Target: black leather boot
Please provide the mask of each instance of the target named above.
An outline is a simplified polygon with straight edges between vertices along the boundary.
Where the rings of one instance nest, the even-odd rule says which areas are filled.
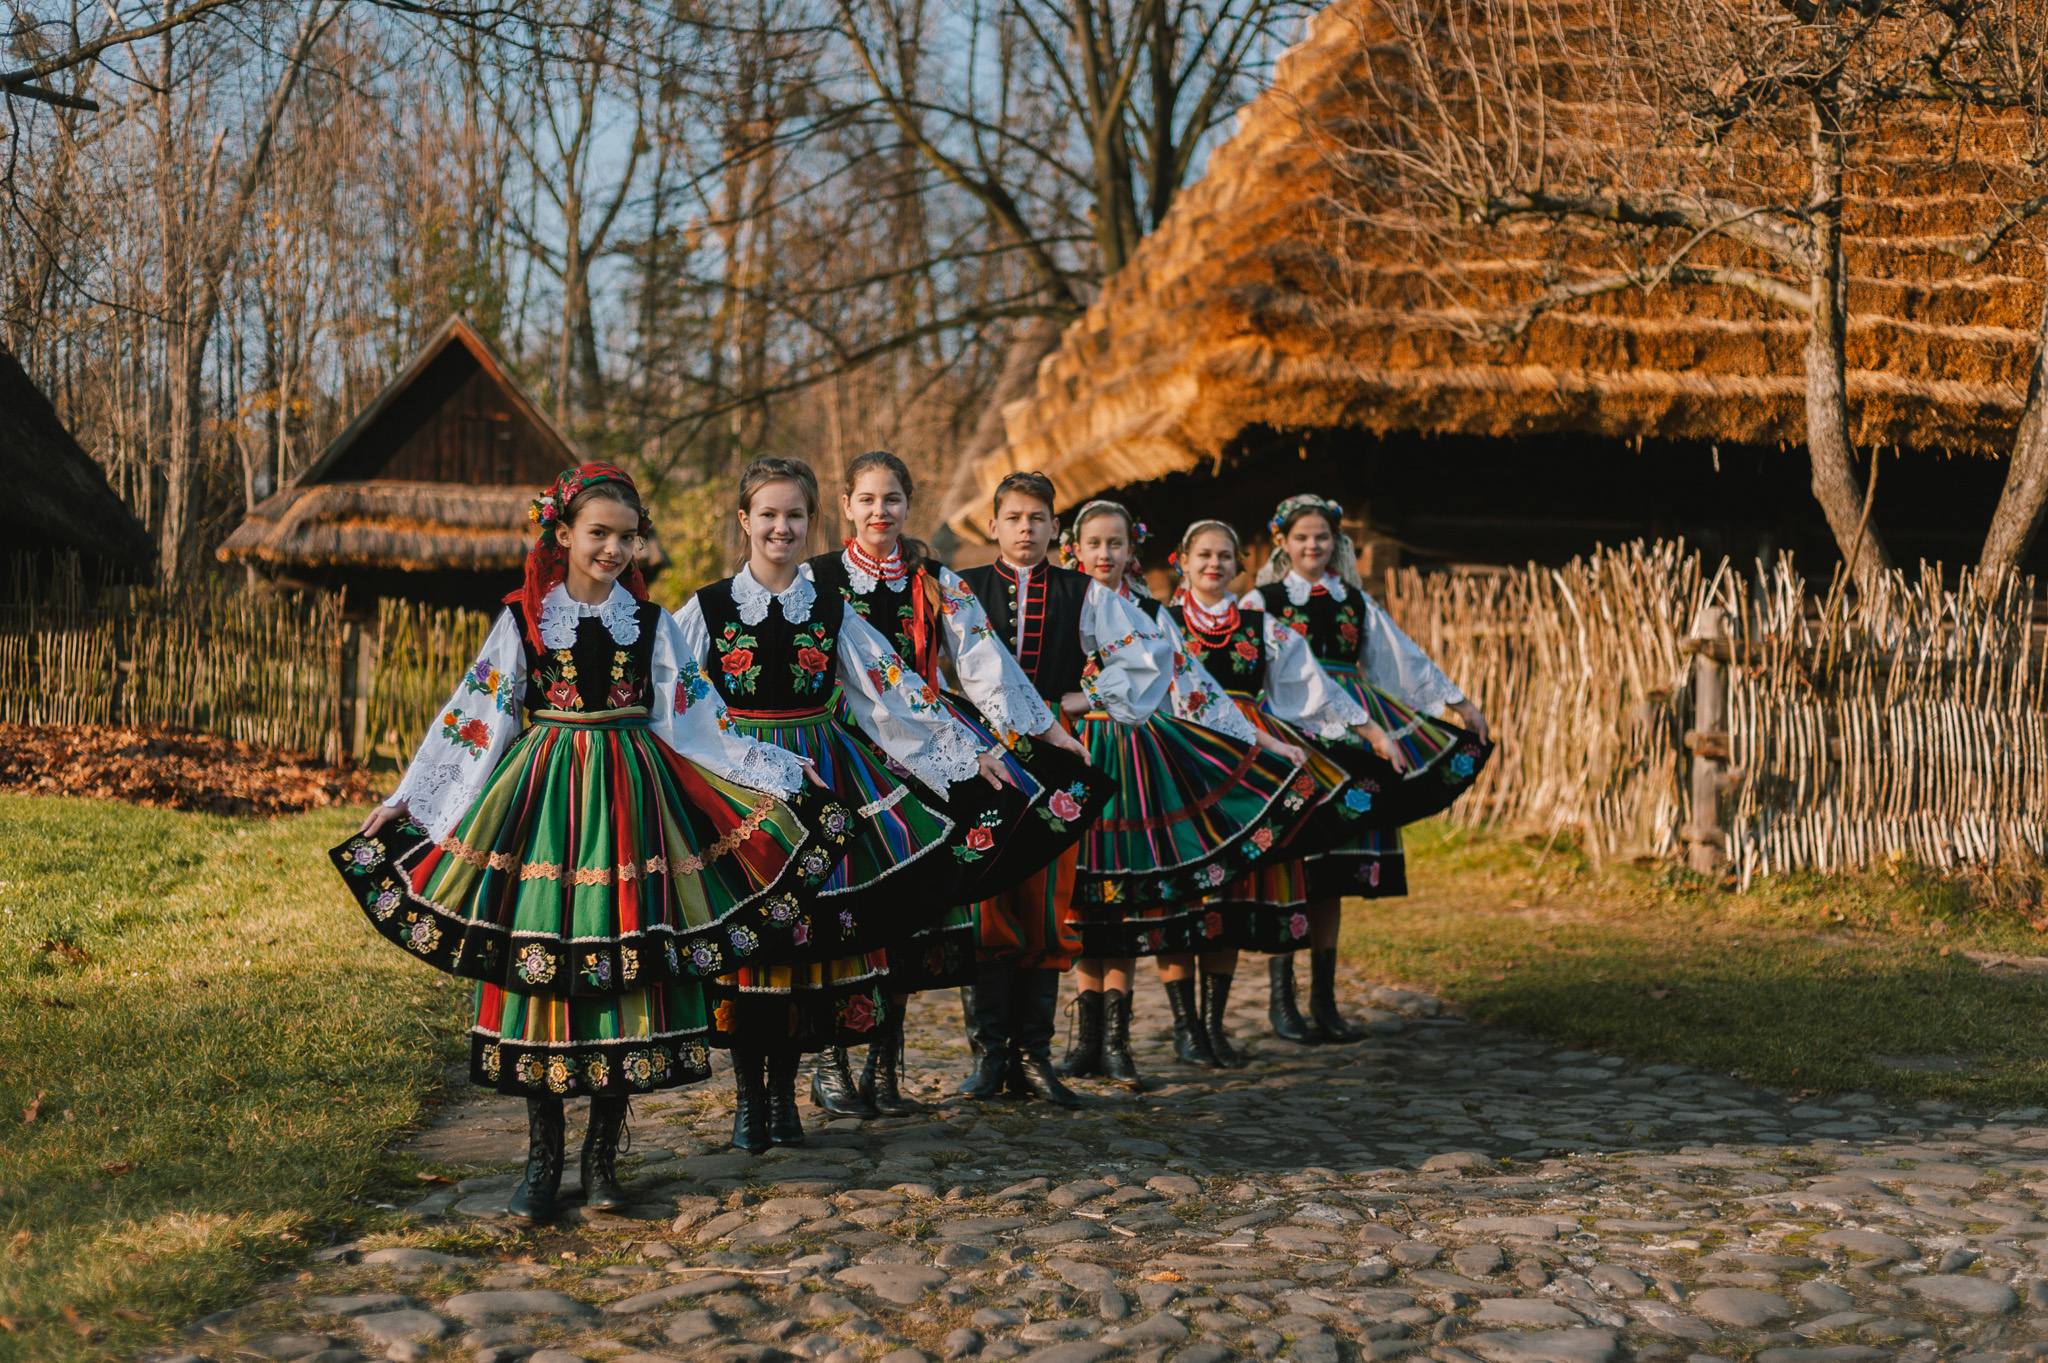
[[[566,1124],[563,1099],[557,1097],[528,1097],[529,1149],[524,1175],[508,1201],[508,1214],[536,1224],[550,1220],[563,1171]]]
[[[1247,1057],[1238,1051],[1227,1034],[1225,1013],[1233,979],[1233,975],[1204,973],[1201,978],[1201,1016],[1211,1053],[1222,1068],[1242,1068],[1248,1063]]]
[[[976,984],[971,991],[963,989],[963,1000],[972,1000],[973,1010],[970,1020],[973,1068],[956,1090],[963,1096],[989,1101],[1001,1095],[1011,1057],[1010,967],[1003,962],[985,962],[979,965]]]
[[[851,1076],[848,1049],[842,1046],[832,1046],[817,1055],[811,1077],[810,1098],[812,1105],[835,1117],[872,1118],[881,1115],[863,1096],[862,1091]]]
[[[1269,1023],[1275,1036],[1282,1040],[1307,1045],[1318,1044],[1326,1039],[1321,1033],[1311,1028],[1299,1012],[1295,992],[1294,957],[1289,953],[1269,956]]]
[[[1338,950],[1332,948],[1311,948],[1310,1017],[1314,1026],[1334,1042],[1347,1043],[1363,1040],[1369,1033],[1351,1025],[1342,1015],[1337,1006],[1334,989]]]
[[[898,1006],[883,1026],[877,1039],[869,1046],[867,1060],[859,1086],[860,1097],[879,1114],[885,1116],[909,1115],[919,1110],[921,1105],[902,1096],[898,1087],[904,1052],[904,1013]]]
[[[982,1049],[982,1041],[978,1034],[976,1021],[977,1013],[976,987],[971,985],[961,985],[958,990],[962,1008],[963,1024],[968,1035],[971,1059],[980,1056]]]
[[[757,1155],[770,1147],[768,1102],[765,1078],[766,1055],[757,1050],[735,1046],[731,1052],[735,1083],[736,1112],[731,1143],[735,1147]]]
[[[1076,1023],[1075,1034],[1062,1064],[1058,1066],[1056,1073],[1065,1078],[1101,1077],[1103,1070],[1102,1046],[1104,1034],[1104,994],[1100,991],[1083,989],[1078,993],[1074,1005]]]
[[[1220,1068],[1220,1064],[1210,1047],[1200,1014],[1195,981],[1191,976],[1164,983],[1172,1014],[1172,1028],[1176,1055],[1181,1063],[1208,1068]]]
[[[801,1066],[801,1055],[792,1049],[770,1053],[767,1060],[766,1073],[768,1139],[771,1144],[781,1146],[803,1145],[805,1141],[804,1129],[797,1112],[795,1089],[797,1076]]]
[[[1118,990],[1105,990],[1105,1032],[1103,1046],[1103,1066],[1105,1077],[1132,1088],[1140,1084],[1140,1075],[1130,1048],[1130,1030],[1132,1018],[1133,998],[1129,992]]]
[[[1017,971],[1011,985],[1013,1000],[1013,1054],[1009,1073],[1013,1090],[1069,1108],[1081,1106],[1081,1100],[1055,1075],[1050,1059],[1050,1047],[1057,1028],[1057,1002],[1062,972],[1052,970],[1036,969]]]
[[[629,1099],[623,1095],[593,1097],[590,1101],[589,1122],[581,1152],[581,1172],[586,1208],[593,1210],[615,1210],[629,1205],[629,1199],[616,1182],[616,1163],[628,1112]]]

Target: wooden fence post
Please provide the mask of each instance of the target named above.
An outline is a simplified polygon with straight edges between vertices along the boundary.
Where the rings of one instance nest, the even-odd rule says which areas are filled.
[[[374,632],[368,622],[356,625],[356,672],[352,752],[358,762],[366,764],[371,756],[370,714],[381,645],[381,628]]]
[[[1731,657],[1725,614],[1719,606],[1707,605],[1697,613],[1687,645],[1694,657],[1694,724],[1684,737],[1693,758],[1691,786],[1692,820],[1686,832],[1690,847],[1690,868],[1696,872],[1711,875],[1719,871],[1725,859],[1727,836],[1722,817],[1722,796],[1730,750],[1726,723],[1727,665]]]

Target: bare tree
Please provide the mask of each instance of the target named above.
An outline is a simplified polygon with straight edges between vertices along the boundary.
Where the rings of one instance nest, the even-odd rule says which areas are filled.
[[[1845,185],[1851,173],[1871,174],[1898,128],[1934,122],[1952,144],[1988,116],[2018,122],[2026,155],[2011,156],[1986,179],[1983,218],[1962,235],[1924,244],[1974,268],[2018,247],[2013,236],[2048,205],[2036,191],[2044,12],[2015,0],[1598,0],[1582,6],[1550,0],[1366,0],[1353,13],[1366,59],[1350,107],[1326,125],[1352,185],[1341,212],[1355,227],[1402,232],[1438,261],[1469,260],[1475,242],[1521,222],[1551,222],[1563,255],[1542,288],[1516,295],[1462,267],[1446,269],[1445,321],[1508,345],[1544,313],[1618,291],[1690,286],[1741,291],[1804,323],[1804,421],[1814,491],[1844,556],[1866,580],[1891,565],[1856,473],[1848,382],[1849,244],[1884,232]],[[2048,482],[2038,361],[2005,496],[1985,556],[1986,565],[2015,563],[2039,517]]]

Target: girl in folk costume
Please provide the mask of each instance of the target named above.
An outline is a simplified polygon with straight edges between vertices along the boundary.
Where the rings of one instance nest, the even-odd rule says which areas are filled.
[[[562,1177],[565,1097],[589,1095],[591,1114],[582,1152],[582,1185],[590,1208],[625,1206],[613,1170],[629,1095],[708,1077],[707,1024],[699,973],[734,965],[771,938],[830,870],[850,812],[825,796],[804,760],[731,731],[715,696],[688,702],[693,677],[679,629],[647,596],[633,555],[650,530],[632,481],[616,467],[592,462],[563,474],[533,509],[542,531],[527,560],[525,577],[393,795],[334,858],[378,931],[440,970],[480,981],[471,1050],[474,1082],[528,1098],[530,1146],[524,1178],[510,1199],[512,1214],[539,1222],[549,1216]]]
[[[989,531],[1000,552],[996,562],[960,573],[1042,700],[1058,708],[1064,722],[1094,710],[1129,724],[1143,721],[1167,685],[1166,658],[1153,623],[1130,599],[1088,577],[1046,560],[1058,529],[1052,480],[1034,471],[1007,475],[996,489]],[[1055,1074],[1051,1060],[1060,978],[1081,948],[1075,894],[1078,849],[1071,847],[1052,865],[1016,887],[976,905],[980,947],[975,987],[962,992],[973,1044],[974,1068],[958,1090],[967,1097],[992,1098],[1008,1090],[1074,1107],[1080,1102]],[[1080,799],[1064,807],[1056,794],[1044,808],[1072,824],[1093,818]]]
[[[1373,788],[1393,782],[1406,757],[1349,693],[1330,682],[1304,637],[1270,615],[1242,604],[1228,588],[1240,569],[1237,533],[1224,522],[1206,519],[1189,526],[1170,562],[1183,582],[1167,610],[1180,629],[1188,656],[1216,679],[1248,722],[1304,749],[1321,782],[1339,789],[1328,805],[1336,829],[1369,817]],[[1197,1006],[1193,954],[1161,955],[1159,971],[1173,1007],[1177,1053],[1184,1063],[1237,1068],[1246,1062],[1226,1034],[1225,1013],[1240,948],[1289,953],[1308,940],[1306,863],[1295,857],[1266,860],[1244,878],[1205,897],[1197,907],[1202,988]],[[1314,740],[1340,741],[1355,733],[1381,760],[1385,770],[1360,783],[1320,750]],[[1199,1025],[1183,1024],[1198,1013]]]
[[[1401,748],[1407,761],[1401,780],[1372,795],[1375,823],[1349,844],[1308,860],[1308,919],[1312,969],[1310,1023],[1304,1023],[1296,1006],[1292,956],[1276,954],[1269,959],[1271,1020],[1277,1036],[1304,1044],[1355,1040],[1364,1035],[1343,1019],[1334,1002],[1335,959],[1342,896],[1379,897],[1406,894],[1399,826],[1444,809],[1473,782],[1492,750],[1484,715],[1396,625],[1362,587],[1351,542],[1341,529],[1342,507],[1326,499],[1304,494],[1282,502],[1269,524],[1275,547],[1240,606],[1264,611],[1303,636],[1332,680],[1350,694]],[[1329,744],[1324,751],[1347,765],[1361,747]],[[1465,722],[1463,728],[1428,717],[1448,707]]]
[[[1327,767],[1329,782],[1321,785],[1300,748],[1251,725],[1204,668],[1185,653],[1176,622],[1136,579],[1135,556],[1143,527],[1118,503],[1094,500],[1077,511],[1068,538],[1070,550],[1090,578],[1140,608],[1158,635],[1149,645],[1160,653],[1160,683],[1137,700],[1125,721],[1090,708],[1076,725],[1097,767],[1115,782],[1116,798],[1082,838],[1077,879],[1084,952],[1075,969],[1080,996],[1078,1037],[1064,1073],[1135,1083],[1138,1075],[1129,1048],[1131,974],[1137,956],[1186,950],[1198,913],[1186,906],[1254,866],[1301,828],[1314,809],[1346,783],[1343,771]],[[1175,1035],[1182,1038],[1200,1026],[1175,992]]]
[[[948,851],[956,827],[937,798],[899,780],[891,767],[906,771],[929,792],[945,792],[947,806],[973,809],[975,796],[956,783],[972,782],[986,793],[1007,787],[1002,762],[953,719],[938,695],[838,593],[824,593],[800,567],[819,492],[812,470],[800,460],[761,458],[742,473],[737,509],[749,556],[739,574],[701,589],[679,612],[686,680],[697,698],[721,697],[735,728],[814,763],[826,785],[854,812],[848,853],[817,890],[816,905],[775,948],[705,986],[714,1006],[712,1039],[731,1048],[741,1104],[733,1143],[749,1150],[804,1141],[793,1094],[800,1053],[872,1041],[889,1022],[887,945],[933,925],[958,882],[957,861]]]
[[[964,829],[953,848],[964,876],[942,925],[890,949],[890,987],[897,992],[891,1021],[872,1044],[859,1086],[853,1086],[841,1049],[831,1069],[822,1060],[813,1078],[812,1102],[832,1115],[902,1115],[914,1110],[899,1094],[903,1004],[910,992],[972,985],[976,971],[974,902],[1012,888],[1053,862],[1080,837],[1085,820],[1109,795],[1090,798],[1090,784],[1102,785],[1086,765],[1086,751],[1059,722],[997,635],[975,596],[952,571],[930,560],[924,545],[901,534],[915,485],[907,466],[893,454],[876,450],[856,458],[847,472],[840,508],[855,530],[840,552],[814,557],[805,567],[822,591],[843,595],[847,606],[881,633],[920,676],[936,681],[942,659],[948,663],[964,697],[941,693],[949,709],[1005,766],[1017,790],[1031,792],[1011,809],[947,810]]]

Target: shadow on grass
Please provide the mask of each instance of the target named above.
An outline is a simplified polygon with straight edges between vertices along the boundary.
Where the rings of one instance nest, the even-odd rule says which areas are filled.
[[[1554,856],[1539,871],[1540,855],[1517,840],[1449,837],[1438,827],[1415,839],[1411,855],[1412,898],[1349,905],[1344,936],[1347,955],[1369,974],[1431,989],[1465,1006],[1475,1021],[1568,1044],[1727,1073],[1791,1092],[1865,1090],[1897,1100],[1934,1099],[1990,1109],[2048,1103],[2048,990],[2036,981],[1989,976],[1961,952],[1953,935],[1845,928],[1843,922],[1883,921],[1898,910],[1866,903],[1869,913],[1853,915],[1855,887],[1833,884],[1825,901],[1673,890],[1638,872],[1594,870]]]

